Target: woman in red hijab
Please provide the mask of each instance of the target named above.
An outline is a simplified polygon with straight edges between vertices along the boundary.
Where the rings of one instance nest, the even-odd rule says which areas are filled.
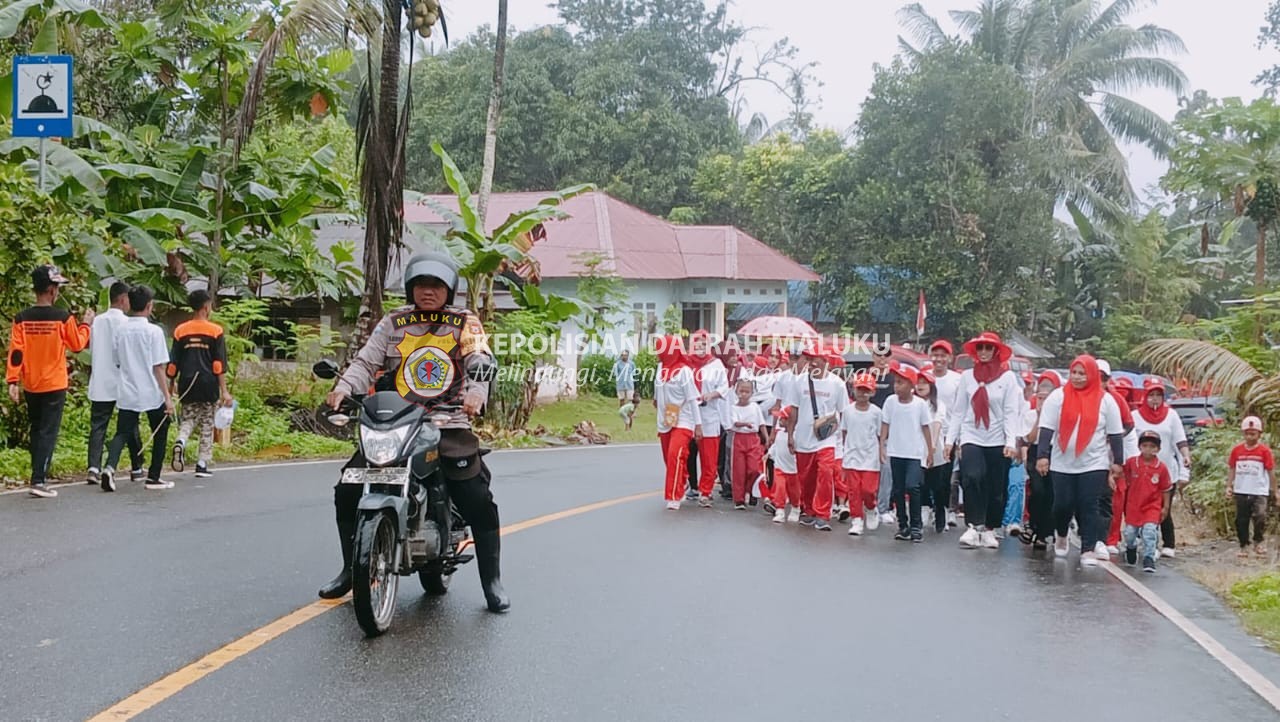
[[[1148,377],[1143,384],[1143,402],[1134,418],[1135,430],[1139,435],[1149,431],[1157,433],[1162,440],[1158,456],[1168,469],[1176,484],[1184,484],[1189,481],[1190,462],[1189,445],[1181,419],[1165,402],[1165,385],[1158,377]],[[1173,557],[1175,553],[1175,534],[1173,518],[1170,514],[1161,525],[1163,544],[1162,555]]]
[[[1050,370],[1042,373],[1036,383],[1035,394],[1030,401],[1035,417],[1035,421],[1026,439],[1028,445],[1027,454],[1028,487],[1029,491],[1028,508],[1030,519],[1031,533],[1021,535],[1022,539],[1031,543],[1036,550],[1043,550],[1047,548],[1048,541],[1053,535],[1053,490],[1051,478],[1038,472],[1035,462],[1038,457],[1038,443],[1040,414],[1049,395],[1062,386],[1062,380],[1056,372]]]
[[[1037,473],[1051,476],[1053,484],[1055,528],[1055,557],[1064,559],[1068,552],[1067,532],[1072,515],[1077,519],[1081,537],[1081,564],[1086,567],[1095,566],[1100,562],[1093,549],[1107,531],[1099,502],[1115,488],[1116,476],[1122,473],[1124,429],[1116,400],[1103,388],[1096,360],[1091,356],[1083,355],[1072,361],[1067,385],[1053,392],[1045,399],[1040,415],[1037,445]]]
[[[677,336],[667,336],[656,339],[656,352],[660,365],[659,373],[655,380],[655,402],[657,410],[657,429],[666,466],[665,485],[665,497],[667,509],[678,510],[685,492],[688,457],[692,439],[701,438],[701,417],[698,392],[695,385],[693,372],[684,353],[682,340]]]

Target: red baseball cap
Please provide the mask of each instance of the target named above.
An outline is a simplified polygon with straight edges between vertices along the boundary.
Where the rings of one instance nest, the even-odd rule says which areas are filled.
[[[944,339],[938,339],[929,346],[929,351],[931,352],[936,349],[940,349],[943,350],[950,355],[954,355],[954,347],[950,342]]]
[[[920,373],[914,367],[894,361],[890,364],[889,369],[892,373],[902,377],[913,384],[917,382]]]
[[[853,377],[853,388],[857,389],[860,388],[867,389],[873,391],[875,390],[877,385],[875,379],[871,374],[865,373],[859,373]]]

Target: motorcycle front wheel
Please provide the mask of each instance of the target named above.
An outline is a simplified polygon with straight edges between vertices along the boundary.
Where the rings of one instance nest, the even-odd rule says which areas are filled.
[[[379,636],[388,629],[394,615],[399,577],[396,567],[397,541],[396,526],[390,514],[383,512],[362,518],[356,534],[352,574],[353,604],[358,623],[369,637]]]
[[[447,574],[443,573],[443,563],[433,562],[419,572],[419,579],[424,590],[428,595],[438,596],[446,594],[452,577],[452,573]]]

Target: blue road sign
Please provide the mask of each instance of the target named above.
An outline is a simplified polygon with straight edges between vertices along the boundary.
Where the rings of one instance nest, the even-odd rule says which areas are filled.
[[[70,137],[72,133],[73,104],[72,57],[68,55],[15,56],[13,70],[13,137]]]

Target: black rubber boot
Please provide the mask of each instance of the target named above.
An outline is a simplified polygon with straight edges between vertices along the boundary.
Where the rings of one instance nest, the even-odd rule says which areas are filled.
[[[341,573],[319,590],[318,594],[321,599],[336,599],[342,597],[352,590],[352,579],[351,575],[355,525],[354,520],[340,519],[337,524],[340,538],[343,561],[343,567]]]
[[[510,601],[503,589],[500,578],[500,535],[498,530],[474,533],[475,554],[483,591],[489,611],[499,614],[510,609]]]

